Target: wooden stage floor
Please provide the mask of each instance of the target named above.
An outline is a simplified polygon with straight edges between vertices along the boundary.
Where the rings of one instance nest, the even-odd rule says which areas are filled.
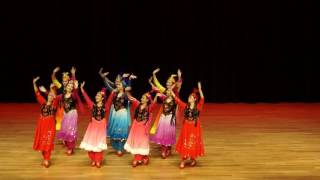
[[[151,145],[151,163],[147,166],[131,167],[132,155],[127,153],[122,157],[117,157],[110,146],[106,153],[104,166],[99,169],[90,167],[86,151],[77,148],[75,156],[67,157],[61,144],[56,144],[52,157],[52,166],[47,169],[41,166],[41,158],[40,153],[32,150],[34,131],[40,107],[36,104],[0,104],[0,179],[98,179],[119,180],[136,179],[140,180],[147,179],[160,180],[183,179],[197,179],[256,180],[305,180],[320,179],[320,104],[310,104],[298,103],[288,104],[284,103],[274,104],[230,104],[206,104],[205,109],[201,115],[205,145],[205,156],[198,159],[198,165],[192,168],[188,167],[182,170],[178,169],[179,157],[175,152],[170,158],[164,160],[160,158],[158,149],[155,145]],[[89,120],[88,115],[81,115],[79,125],[79,136],[78,145],[83,136]]]

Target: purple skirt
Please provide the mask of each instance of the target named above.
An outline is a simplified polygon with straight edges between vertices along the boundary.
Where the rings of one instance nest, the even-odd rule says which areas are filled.
[[[170,124],[172,116],[172,114],[167,115],[161,114],[156,132],[153,136],[150,137],[150,140],[155,143],[166,146],[171,146],[175,144],[176,142],[176,126]]]
[[[64,113],[61,125],[61,128],[58,134],[57,133],[57,138],[61,140],[69,142],[73,142],[76,141],[77,135],[77,128],[78,114],[76,109],[69,111],[68,113]]]

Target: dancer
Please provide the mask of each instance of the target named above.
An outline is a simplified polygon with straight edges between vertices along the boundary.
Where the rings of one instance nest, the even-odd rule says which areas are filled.
[[[92,116],[83,139],[79,147],[87,151],[88,151],[88,155],[91,160],[91,166],[95,166],[100,169],[103,159],[103,150],[107,150],[106,135],[106,129],[105,106],[105,98],[106,94],[105,89],[103,89],[96,94],[95,98],[96,102],[94,104],[91,100],[84,89],[85,82],[84,81],[81,85],[81,91],[89,108],[92,112]]]
[[[47,169],[50,165],[50,162],[51,152],[54,148],[54,140],[56,131],[55,126],[55,115],[57,104],[56,95],[54,91],[52,90],[48,93],[47,100],[45,100],[39,91],[39,90],[36,84],[40,77],[37,77],[33,79],[33,82],[34,90],[36,97],[36,98],[40,106],[41,113],[37,123],[37,126],[35,132],[35,136],[33,145],[33,149],[39,151],[41,151],[43,158],[43,164]]]
[[[149,150],[150,152],[149,143],[149,133],[152,115],[152,110],[154,106],[157,95],[152,101],[152,97],[149,93],[145,93],[142,97],[140,102],[136,99],[133,97],[129,95],[129,99],[132,103],[135,110],[134,116],[134,120],[131,128],[129,136],[125,145],[124,144],[124,149],[134,155],[134,158],[132,162],[132,166],[135,167],[143,162],[146,166],[149,162]]]
[[[99,72],[100,75],[104,81],[106,87],[111,93],[108,98],[106,107],[109,111],[106,112],[110,114],[109,115],[107,127],[107,135],[110,139],[111,145],[116,151],[116,153],[119,157],[123,155],[124,145],[128,137],[128,133],[130,125],[131,125],[130,108],[127,92],[131,89],[131,79],[136,78],[135,76],[130,78],[126,73],[125,76],[118,75],[114,83],[111,82],[107,77],[108,72],[104,73],[102,67]]]
[[[185,160],[191,159],[191,166],[196,166],[196,157],[204,155],[204,148],[202,136],[202,131],[200,122],[199,117],[200,112],[202,109],[204,102],[204,97],[201,86],[201,82],[198,82],[198,89],[189,95],[188,99],[188,103],[185,103],[180,100],[178,96],[175,95],[175,93],[171,92],[172,95],[175,99],[179,107],[184,110],[184,116],[183,125],[176,146],[176,151],[180,154],[181,158],[180,168],[185,168]],[[198,90],[200,94],[200,101],[197,92]]]
[[[60,70],[60,67],[56,67],[53,71],[51,76],[52,82],[58,89],[58,94],[63,94],[65,90],[69,80],[76,80],[76,75],[75,77],[76,69],[75,67],[72,67],[70,71],[72,76],[70,79],[69,72],[63,72],[62,75],[62,84],[58,81],[56,77],[56,73]],[[60,103],[57,109],[56,116],[56,130],[60,130],[61,126],[61,122],[63,118],[64,111],[63,110],[62,104]]]
[[[81,112],[82,110],[82,104],[80,98],[78,94],[78,81],[74,80],[69,80],[66,86],[64,93],[58,96],[59,102],[62,106],[64,112],[60,130],[57,136],[58,139],[63,141],[67,148],[67,150],[66,154],[71,156],[74,152],[74,150],[76,145],[77,133],[78,113],[77,108],[77,104]]]
[[[154,91],[161,94],[159,97],[162,101],[162,105],[156,117],[155,122],[153,125],[150,133],[152,134],[150,138],[151,141],[161,146],[161,157],[164,159],[168,157],[171,153],[171,147],[175,144],[176,140],[176,120],[177,116],[176,114],[177,106],[175,101],[169,90],[170,90],[174,83],[177,81],[174,79],[175,75],[171,75],[167,81],[166,85],[167,89],[162,86],[156,78],[156,74],[161,69],[157,68],[153,73],[153,77],[149,78],[149,83]],[[179,92],[181,88],[182,81],[180,68],[178,71],[178,81],[175,86],[174,91],[175,95],[179,96]],[[152,82],[152,78],[155,83],[155,86]]]
[[[173,91],[177,94],[178,94],[181,88],[182,80],[182,76],[181,78],[182,73],[180,69],[178,69],[177,74],[172,74],[168,79],[166,83],[166,88],[162,86],[160,82],[158,80],[156,75],[160,70],[160,68],[158,68],[153,71],[153,82],[157,88],[158,88],[161,93],[165,93],[167,91],[165,90],[172,89],[170,88],[174,85]],[[175,77],[178,76],[178,80],[176,83]]]

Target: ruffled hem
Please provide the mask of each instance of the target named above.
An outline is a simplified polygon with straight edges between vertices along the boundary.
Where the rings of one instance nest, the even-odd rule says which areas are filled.
[[[149,153],[150,149],[148,148],[133,148],[128,144],[127,143],[124,145],[124,149],[128,152],[132,153],[133,154],[148,155],[149,155]]]
[[[104,150],[107,150],[107,144],[101,143],[100,143],[96,146],[94,146],[85,142],[81,142],[80,147],[82,149],[83,149],[87,151],[100,152]]]

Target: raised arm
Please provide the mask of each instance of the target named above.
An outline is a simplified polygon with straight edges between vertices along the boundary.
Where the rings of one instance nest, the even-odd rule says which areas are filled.
[[[85,81],[81,83],[81,87],[80,88],[84,98],[90,110],[94,109],[93,108],[93,103],[89,96],[87,94],[85,90],[84,89]]]
[[[183,110],[186,106],[186,103],[181,100],[180,99],[177,95],[176,97],[176,94],[171,90],[170,89],[171,93],[171,94],[174,98],[178,106],[182,108]]]
[[[103,73],[103,68],[100,68],[99,73],[99,74],[103,80],[104,83],[107,89],[111,92],[115,89],[115,84],[107,78],[107,75],[110,73],[108,72]]]
[[[34,93],[35,91],[37,102],[41,104],[47,103],[46,102],[46,100],[42,97],[40,92],[39,91],[38,86],[37,88],[36,82],[41,78],[39,76],[33,79],[33,81]]]
[[[153,77],[151,76],[148,81],[148,82],[150,85],[152,90],[151,91],[151,92],[160,93],[160,90],[154,85],[152,81]]]
[[[122,81],[126,82],[125,83],[125,91],[128,92],[132,90],[132,85],[131,87],[132,79],[136,79],[138,77],[132,74],[126,73],[125,72],[122,76]]]
[[[151,111],[149,112],[154,111],[152,110],[156,107],[157,99],[158,97],[162,96],[161,93],[157,93],[154,98],[150,105],[149,111]]]
[[[59,90],[62,86],[62,84],[58,81],[56,77],[56,73],[60,70],[60,67],[56,67],[53,71],[51,76],[52,82]]]
[[[178,81],[176,82],[177,86],[176,84],[177,92],[178,93],[179,93],[181,89],[182,83],[182,73],[180,69],[179,68],[177,72],[178,76]]]
[[[84,109],[83,104],[79,95],[78,88],[79,85],[77,80],[74,80],[74,89],[72,93],[72,97],[75,99],[76,99],[78,109],[79,107],[80,112],[84,112]]]
[[[140,103],[140,102],[129,93],[127,93],[127,96],[129,100],[132,104],[133,109],[137,108]]]
[[[198,82],[198,88],[200,96],[200,98],[199,102],[197,106],[198,110],[202,110],[204,102],[204,95],[203,94],[201,82]]]
[[[39,91],[38,86],[37,88],[36,82],[41,78],[39,76],[33,79],[33,83],[34,91],[35,93]]]
[[[153,82],[158,89],[159,89],[161,93],[165,92],[166,88],[161,85],[156,76],[156,73],[160,71],[160,68],[157,68],[157,69],[153,71]]]

